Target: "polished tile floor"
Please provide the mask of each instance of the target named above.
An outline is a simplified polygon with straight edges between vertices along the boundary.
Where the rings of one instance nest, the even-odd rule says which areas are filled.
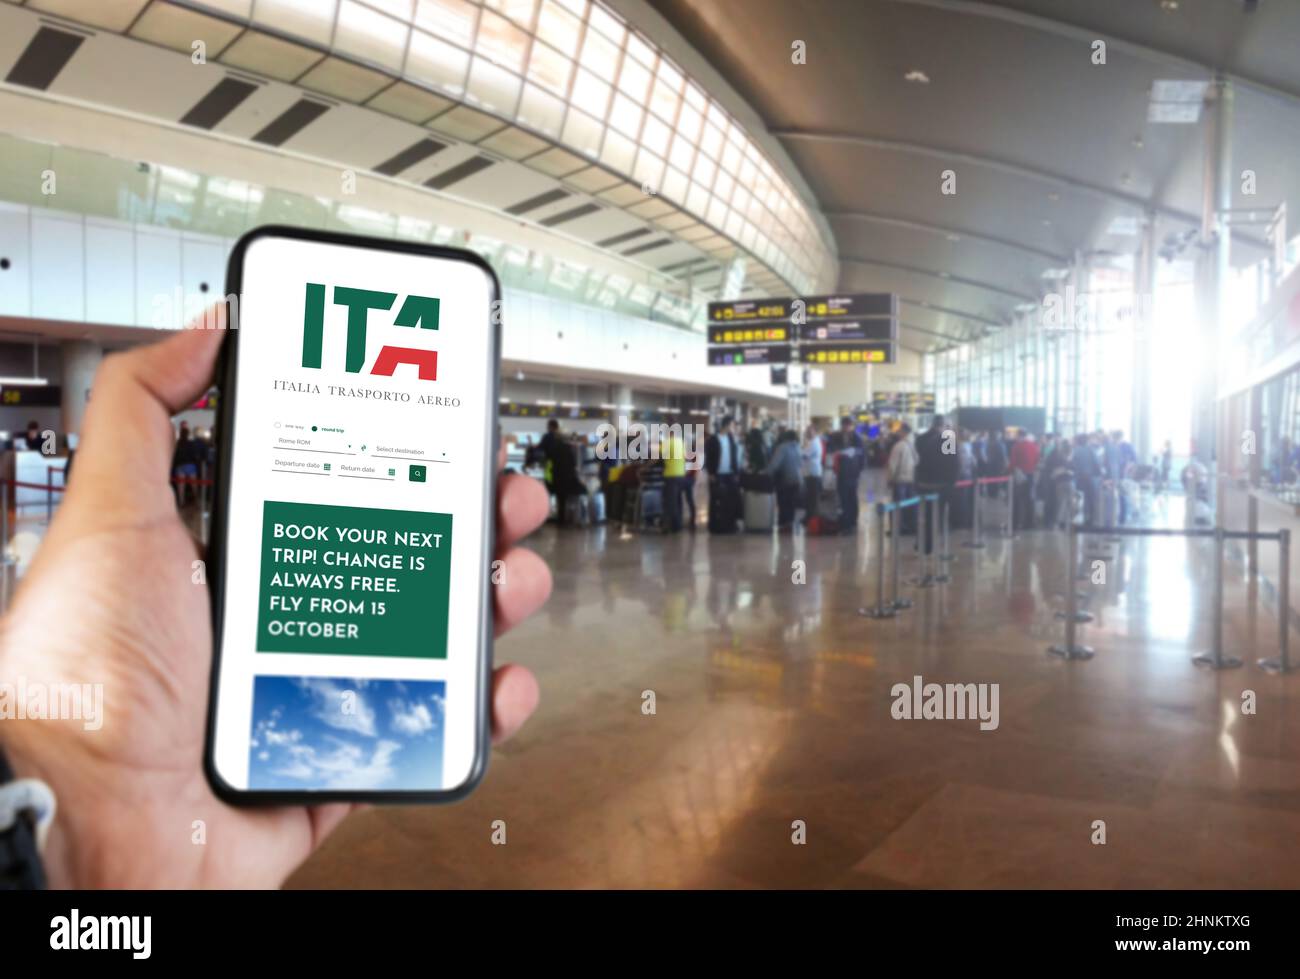
[[[485,783],[468,801],[449,807],[372,809],[351,817],[289,884],[307,887],[1089,887],[1300,887],[1300,678],[1265,675],[1253,660],[1276,654],[1274,619],[1236,565],[1228,564],[1225,648],[1252,665],[1217,673],[1189,663],[1210,642],[1210,543],[1177,539],[1131,540],[1113,547],[1104,584],[1078,582],[1095,617],[1079,637],[1098,651],[1093,660],[1064,662],[1044,652],[1063,635],[1056,617],[1068,579],[1064,538],[1040,530],[968,550],[956,534],[950,584],[923,590],[908,585],[917,561],[905,547],[904,591],[917,605],[891,621],[868,621],[856,609],[875,596],[874,527],[853,538],[680,535],[625,536],[611,526],[584,530],[543,529],[530,542],[555,569],[555,592],[545,610],[498,645],[498,658],[527,663],[541,678],[542,708],[518,737],[495,752]],[[983,732],[974,720],[894,720],[890,688],[917,675],[929,682],[999,684],[999,727]],[[505,823],[506,845],[491,842],[497,820]],[[1245,690],[1255,694],[1255,713],[1241,710]],[[655,714],[642,712],[645,692],[654,693]],[[799,820],[807,843],[792,842]]]

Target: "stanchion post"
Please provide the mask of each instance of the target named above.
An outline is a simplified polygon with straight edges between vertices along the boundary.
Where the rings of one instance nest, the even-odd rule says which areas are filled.
[[[981,528],[982,512],[981,502],[982,496],[982,486],[977,478],[972,478],[973,506],[972,527],[969,539],[963,543],[965,547],[975,549],[983,548],[985,545],[982,539],[982,532]]]
[[[1215,527],[1214,542],[1214,610],[1212,640],[1213,646],[1209,652],[1199,654],[1193,657],[1192,662],[1198,665],[1207,665],[1217,670],[1239,667],[1243,664],[1240,658],[1223,655],[1223,618],[1224,586],[1223,573],[1225,542],[1224,528],[1220,525]]]
[[[922,493],[919,505],[918,538],[920,549],[920,565],[918,576],[913,582],[917,587],[924,588],[932,587],[935,583],[935,579],[930,569],[931,555],[934,546],[933,533],[933,515],[931,509],[933,494]]]
[[[951,575],[945,571],[942,562],[945,558],[945,553],[947,545],[947,506],[943,493],[935,494],[934,505],[937,514],[936,519],[938,526],[934,531],[934,546],[935,556],[931,561],[931,578],[933,582],[942,584],[951,581]],[[945,551],[940,551],[941,546]]]
[[[954,561],[956,557],[950,549],[950,533],[951,487],[948,492],[949,499],[941,500],[940,510],[941,514],[942,550],[939,556],[940,562],[949,562]]]
[[[1080,597],[1074,586],[1079,560],[1079,532],[1075,522],[1076,510],[1073,492],[1069,498],[1067,507],[1068,521],[1067,532],[1068,536],[1067,541],[1068,564],[1066,597],[1068,606],[1065,611],[1056,613],[1056,618],[1065,620],[1071,626],[1067,631],[1067,647],[1074,647],[1073,626],[1077,624],[1092,621],[1093,616],[1089,613],[1078,609],[1077,602]]]
[[[897,609],[891,604],[885,602],[884,594],[885,588],[885,515],[888,509],[885,504],[877,503],[876,506],[877,520],[877,598],[875,607],[862,607],[857,611],[860,616],[876,619],[883,619],[897,615]],[[896,525],[898,521],[896,514],[891,522]]]
[[[1278,634],[1279,656],[1274,659],[1260,659],[1258,665],[1267,672],[1283,674],[1288,673],[1292,669],[1289,658],[1290,606],[1289,600],[1290,584],[1290,529],[1281,529],[1278,534],[1279,552],[1279,564],[1276,597],[1278,620]]]
[[[892,582],[892,597],[890,603],[891,607],[898,610],[911,608],[913,604],[911,599],[901,597],[899,593],[900,577],[900,561],[901,507],[896,507],[891,525]]]
[[[52,522],[53,496],[53,467],[47,468],[47,524]]]
[[[1063,645],[1052,645],[1047,652],[1065,659],[1091,659],[1096,652],[1089,646],[1077,644],[1077,623],[1091,619],[1090,615],[1078,611],[1076,594],[1073,579],[1073,569],[1078,557],[1078,531],[1073,521],[1073,498],[1071,497],[1068,549],[1070,568],[1066,581],[1066,612],[1056,617],[1065,619],[1065,641]]]

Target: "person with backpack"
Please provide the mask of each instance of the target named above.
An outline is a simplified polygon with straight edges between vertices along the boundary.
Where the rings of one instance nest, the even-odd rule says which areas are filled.
[[[773,479],[777,501],[777,529],[785,533],[792,530],[803,481],[801,470],[801,455],[798,437],[794,431],[787,429],[779,435],[766,471]]]

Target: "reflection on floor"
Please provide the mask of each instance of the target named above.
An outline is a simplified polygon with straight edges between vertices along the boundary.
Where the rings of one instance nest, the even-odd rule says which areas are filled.
[[[1067,581],[1064,539],[1038,530],[973,551],[954,541],[953,582],[927,591],[904,586],[917,605],[894,620],[870,621],[855,613],[875,592],[874,530],[849,538],[691,535],[623,537],[614,527],[560,532],[548,527],[531,542],[555,569],[556,591],[546,610],[498,645],[498,658],[529,664],[542,680],[543,707],[522,733],[495,753],[485,784],[468,801],[451,807],[374,809],[352,817],[290,883],[295,886],[432,887],[1300,887],[1300,677],[1269,676],[1253,666],[1256,657],[1276,655],[1274,621],[1235,566],[1228,566],[1226,648],[1252,665],[1219,673],[1192,667],[1189,657],[1209,644],[1211,542],[1161,539],[1120,543],[1104,584],[1079,583],[1096,618],[1079,636],[1098,650],[1091,661],[1064,662],[1044,653],[1063,633],[1055,616]],[[890,688],[917,675],[929,682],[1000,684],[1000,726],[984,732],[974,720],[894,720]],[[1256,714],[1242,713],[1244,690],[1257,694]],[[496,820],[506,823],[506,846],[491,842]],[[807,828],[805,845],[791,842],[797,819]],[[655,693],[656,713],[642,713],[644,691]],[[908,549],[904,580],[916,572]]]

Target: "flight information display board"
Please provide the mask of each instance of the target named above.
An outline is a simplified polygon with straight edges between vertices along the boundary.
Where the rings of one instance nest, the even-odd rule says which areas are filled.
[[[790,362],[792,350],[790,343],[783,344],[768,344],[729,348],[708,348],[708,366],[732,366],[777,364]]]
[[[713,302],[708,304],[708,318],[711,324],[729,322],[753,323],[767,321],[789,321],[793,311],[791,298],[769,298],[767,299],[726,302]]]
[[[791,327],[784,323],[762,323],[721,327],[717,326],[709,326],[709,344],[715,346],[735,346],[758,343],[776,343],[791,341]]]
[[[708,365],[719,366],[797,362],[819,364],[883,364],[895,362],[898,333],[898,298],[892,294],[836,294],[709,303],[708,308]]]
[[[889,342],[875,342],[859,341],[833,344],[812,344],[800,346],[798,352],[799,361],[806,364],[827,365],[848,364],[852,365],[871,364],[885,364],[894,362],[894,344]]]
[[[878,391],[874,393],[871,404],[873,410],[878,413],[886,411],[911,414],[933,414],[936,406],[936,395],[931,392]]]
[[[898,304],[896,295],[884,293],[880,294],[847,294],[801,297],[807,322],[828,319],[847,319],[871,317],[886,317],[897,319]]]
[[[897,322],[888,318],[879,319],[842,320],[810,322],[798,327],[798,338],[800,342],[831,343],[860,340],[880,342],[889,342],[897,339]]]

